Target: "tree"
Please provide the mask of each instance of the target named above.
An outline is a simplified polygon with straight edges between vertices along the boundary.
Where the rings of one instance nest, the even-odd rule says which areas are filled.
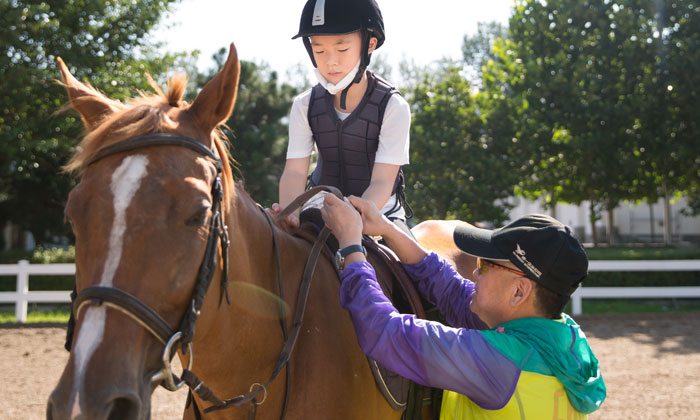
[[[462,53],[463,59],[468,71],[468,79],[476,86],[482,87],[481,78],[483,68],[488,62],[494,58],[493,53],[494,43],[500,39],[508,39],[508,34],[507,27],[498,22],[479,22],[477,32],[474,36],[465,35],[463,39],[462,48]]]
[[[690,208],[685,211],[693,215],[693,208],[698,208],[700,185],[700,146],[697,141],[700,134],[700,111],[697,106],[700,94],[700,8],[696,2],[681,0],[667,0],[657,7],[657,3],[645,4],[640,18],[641,24],[639,32],[632,41],[640,49],[646,50],[647,59],[639,63],[645,70],[643,77],[638,80],[636,86],[640,99],[638,126],[638,146],[636,153],[643,157],[640,172],[640,187],[645,189],[650,202],[655,202],[660,196],[664,201],[664,239],[667,244],[671,244],[671,226],[670,201],[672,197],[683,194],[688,196]]]
[[[146,36],[174,0],[98,0],[90,2],[75,0],[41,2],[31,1],[7,0],[0,3],[0,25],[3,29],[0,47],[0,173],[0,226],[8,220],[33,233],[38,242],[47,241],[52,234],[66,233],[63,221],[63,204],[74,181],[61,170],[81,134],[81,125],[74,113],[56,114],[66,99],[64,90],[52,80],[57,78],[56,57],[61,56],[77,77],[105,90],[111,97],[124,99],[135,94],[129,88],[149,89],[144,73],[148,72],[159,78],[174,64],[177,56],[155,57],[154,49]]]
[[[446,67],[435,73],[426,72],[413,90],[408,93],[412,107],[411,146],[411,164],[405,168],[407,179],[407,197],[418,219],[460,219],[474,222],[483,221],[499,224],[507,219],[508,204],[505,200],[512,195],[514,182],[508,156],[501,137],[492,137],[485,134],[483,121],[478,115],[470,84],[461,76],[459,67]]]
[[[278,189],[279,181],[286,158],[288,131],[287,118],[294,98],[305,86],[295,87],[279,81],[277,72],[271,70],[267,64],[258,64],[241,60],[241,69],[238,93],[234,112],[226,123],[229,129],[225,131],[231,142],[232,154],[236,161],[247,192],[257,201],[267,206],[278,200]],[[201,88],[218,70],[226,57],[226,50],[222,48],[213,57],[216,64],[210,75],[198,75],[197,85]]]
[[[599,0],[560,0],[544,2],[532,1],[519,1],[510,22],[511,36],[516,46],[516,55],[524,67],[524,79],[515,86],[528,105],[528,112],[547,133],[537,140],[536,156],[533,160],[533,181],[522,188],[526,194],[534,195],[545,191],[554,196],[554,200],[577,204],[589,200],[594,238],[596,243],[595,223],[603,208],[611,212],[621,200],[635,198],[632,186],[638,176],[639,158],[634,152],[637,141],[635,133],[640,98],[634,94],[634,84],[644,75],[644,67],[638,64],[646,58],[643,52],[629,47],[628,40],[638,35],[644,5],[637,1],[622,7],[614,2]]]

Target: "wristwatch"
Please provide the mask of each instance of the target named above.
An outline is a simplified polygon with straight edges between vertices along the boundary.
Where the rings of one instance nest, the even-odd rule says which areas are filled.
[[[364,246],[358,244],[354,244],[356,245],[351,245],[344,248],[340,249],[336,252],[336,262],[339,270],[342,271],[344,268],[345,257],[352,253],[356,252],[360,252],[367,257],[367,252]]]

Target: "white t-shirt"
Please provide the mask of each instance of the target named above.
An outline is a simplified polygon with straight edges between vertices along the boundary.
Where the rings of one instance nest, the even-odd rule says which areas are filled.
[[[409,134],[411,114],[409,105],[402,96],[395,94],[388,101],[382,122],[378,147],[375,157],[375,163],[383,163],[397,165],[404,165],[409,163]],[[296,158],[304,158],[310,156],[316,149],[312,131],[308,121],[308,110],[311,94],[311,88],[295,98],[291,109],[289,123],[289,140],[287,152],[287,159]],[[396,206],[396,196],[392,195],[381,211],[385,213]],[[401,207],[399,211],[391,214],[392,217],[405,218],[405,213]],[[337,116],[342,120],[352,114],[336,111]]]

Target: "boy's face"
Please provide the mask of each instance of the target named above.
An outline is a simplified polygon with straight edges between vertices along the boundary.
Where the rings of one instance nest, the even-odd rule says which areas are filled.
[[[310,39],[314,57],[318,69],[326,80],[331,83],[336,84],[342,80],[355,66],[360,59],[362,38],[360,32],[358,31],[349,34],[339,35],[321,35],[311,36]],[[371,38],[370,43],[369,52],[371,53],[376,45],[376,38]]]

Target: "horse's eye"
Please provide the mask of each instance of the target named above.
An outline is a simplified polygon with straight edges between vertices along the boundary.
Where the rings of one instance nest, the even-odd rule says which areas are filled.
[[[199,226],[204,225],[207,220],[209,208],[202,208],[184,222],[186,226]]]

